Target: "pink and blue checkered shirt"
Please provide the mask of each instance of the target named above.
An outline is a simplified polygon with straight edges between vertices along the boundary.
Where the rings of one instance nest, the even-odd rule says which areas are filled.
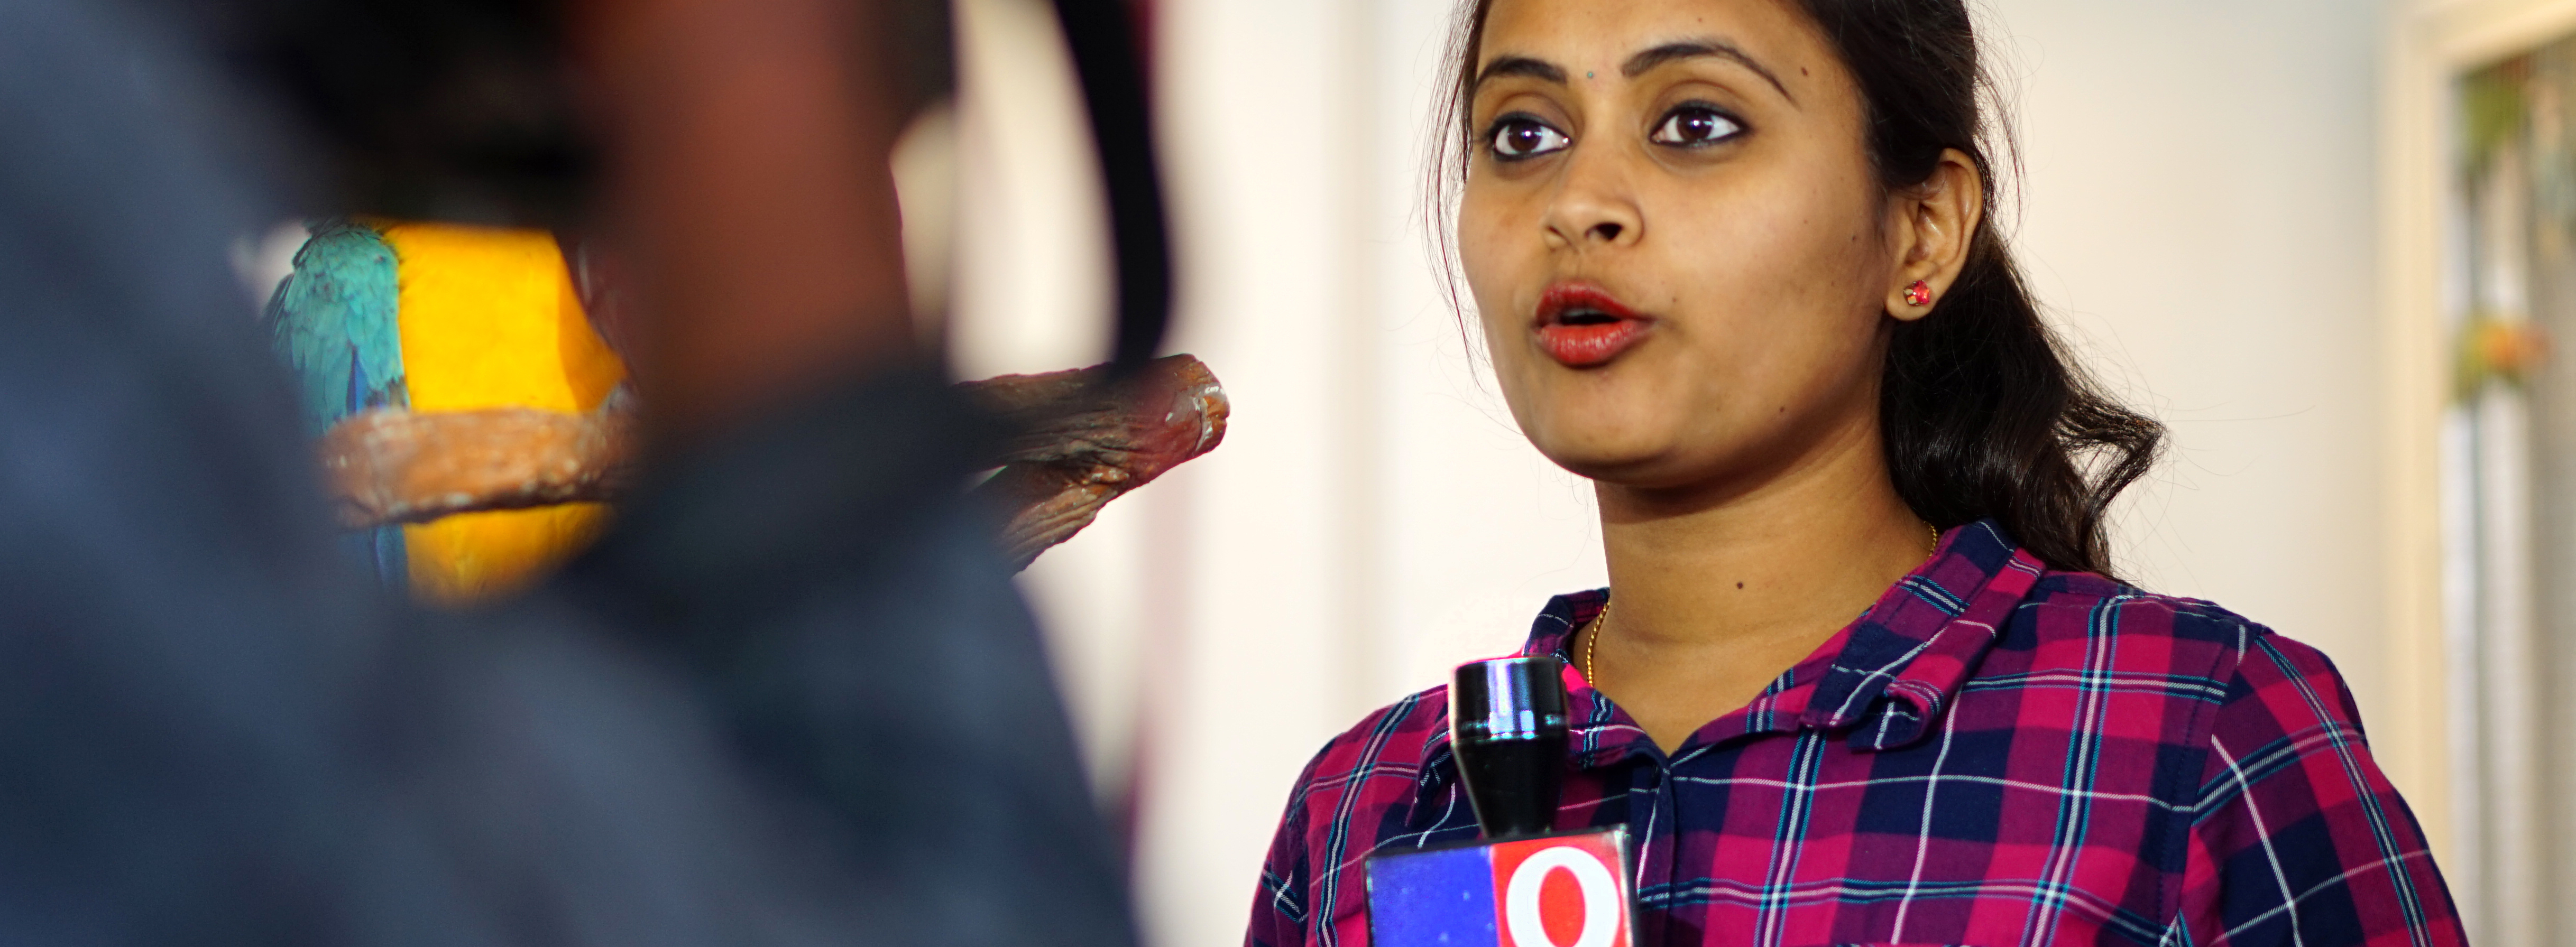
[[[1626,825],[1634,841],[1640,947],[1711,944],[2208,945],[2450,947],[2465,938],[2415,818],[2372,760],[2346,686],[2324,655],[2209,603],[2148,594],[2092,574],[2051,571],[1988,522],[1953,530],[1929,561],[1747,706],[1705,726],[1669,755],[1569,669],[1572,730],[1559,828]],[[1445,688],[1433,688],[1383,708],[1328,744],[1300,777],[1266,863],[1247,941],[1256,947],[1360,947],[1368,942],[1363,860],[1372,850],[1470,840],[1478,834],[1449,749]],[[1570,633],[1600,611],[1605,593],[1561,595],[1544,610],[1523,653],[1564,656]]]

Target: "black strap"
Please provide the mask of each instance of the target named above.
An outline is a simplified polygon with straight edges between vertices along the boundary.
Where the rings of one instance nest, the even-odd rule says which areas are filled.
[[[1135,29],[1124,0],[1053,0],[1083,89],[1105,184],[1116,264],[1117,312],[1112,371],[1122,375],[1140,368],[1157,353],[1170,322],[1172,279],[1168,232],[1154,143],[1151,111]]]

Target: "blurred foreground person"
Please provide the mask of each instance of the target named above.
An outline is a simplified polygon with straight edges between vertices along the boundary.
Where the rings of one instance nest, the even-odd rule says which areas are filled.
[[[1130,944],[1122,870],[1093,810],[1038,641],[977,516],[956,498],[982,426],[910,346],[886,150],[895,121],[835,38],[871,28],[866,5],[782,0],[608,4],[573,11],[606,133],[608,231],[647,273],[636,363],[659,463],[602,545],[539,593],[469,614],[433,615],[396,603],[335,545],[292,396],[225,261],[228,241],[280,215],[216,146],[222,111],[181,47],[93,2],[0,0],[0,942],[12,944]]]

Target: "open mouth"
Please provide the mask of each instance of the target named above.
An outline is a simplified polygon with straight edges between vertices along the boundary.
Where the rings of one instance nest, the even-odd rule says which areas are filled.
[[[1593,367],[1608,363],[1645,338],[1655,321],[1634,313],[1602,287],[1587,283],[1559,283],[1543,291],[1537,311],[1535,329],[1541,346],[1552,358],[1569,367]]]

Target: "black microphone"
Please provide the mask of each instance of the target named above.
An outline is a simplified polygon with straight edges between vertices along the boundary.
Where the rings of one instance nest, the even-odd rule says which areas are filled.
[[[1551,832],[1559,800],[1569,728],[1562,662],[1551,656],[1488,659],[1458,666],[1450,692],[1453,750],[1464,785],[1486,840],[1497,840],[1542,835]]]
[[[1633,892],[1625,826],[1553,832],[1570,733],[1563,662],[1551,657],[1519,657],[1474,662],[1457,667],[1450,692],[1453,754],[1484,836],[1481,842],[1383,847],[1367,859],[1370,941],[1378,947],[1523,947],[1569,943],[1559,936],[1573,930],[1572,944],[1626,947],[1633,942]],[[1574,898],[1547,894],[1550,880],[1561,873],[1573,882]]]

